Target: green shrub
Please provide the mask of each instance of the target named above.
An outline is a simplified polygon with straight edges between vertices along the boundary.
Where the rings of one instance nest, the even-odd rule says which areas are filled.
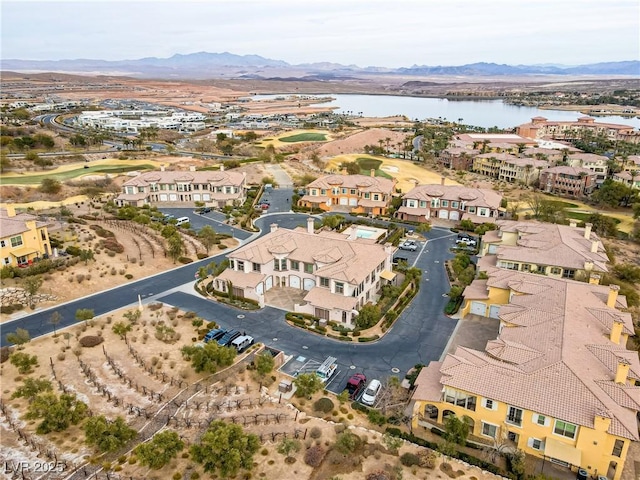
[[[313,406],[314,410],[319,412],[326,413],[331,412],[334,408],[334,402],[330,399],[327,397],[322,397],[315,402]]]
[[[188,264],[193,262],[192,258],[181,256],[178,258],[178,262],[182,263],[183,264]]]
[[[130,280],[131,279],[133,278],[133,275],[129,273],[127,273],[126,275],[125,273],[125,278]]]
[[[420,464],[420,458],[416,455],[408,452],[401,455],[400,460],[401,464],[407,467],[415,466]]]
[[[358,337],[358,342],[360,342],[362,343],[374,341],[379,339],[380,337],[379,335],[375,335],[371,337]]]
[[[73,256],[79,256],[81,252],[81,249],[78,247],[74,246],[70,246],[66,248],[66,253]]]

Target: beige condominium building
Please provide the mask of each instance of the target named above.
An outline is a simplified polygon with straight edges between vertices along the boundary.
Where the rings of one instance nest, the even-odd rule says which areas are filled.
[[[392,196],[395,190],[396,180],[374,176],[376,171],[371,169],[371,175],[329,175],[318,178],[305,187],[306,193],[299,201],[299,205],[303,207],[320,209],[326,211],[333,211],[349,213],[364,213],[374,215],[386,215],[391,202]]]
[[[229,171],[197,171],[193,169],[186,171],[168,171],[162,170],[143,173],[125,182],[122,186],[122,192],[116,199],[116,203],[121,206],[126,205],[140,206],[167,203],[176,203],[191,206],[196,202],[203,202],[206,206],[217,207],[243,203],[246,197],[246,177],[244,173]]]
[[[361,238],[355,225],[349,230],[348,235],[326,231],[314,232],[314,218],[308,218],[307,229],[300,227],[293,230],[280,228],[274,223],[269,233],[229,254],[229,267],[213,280],[215,289],[258,301],[262,305],[268,304],[267,297],[270,290],[285,287],[298,290],[302,295],[300,303],[290,306],[293,311],[311,314],[325,321],[335,321],[351,329],[359,309],[369,302],[375,303],[379,296],[378,292],[385,283],[393,280],[392,259],[396,247],[378,244],[372,239]]]
[[[25,213],[17,213],[12,205],[8,205],[0,211],[0,258],[2,258],[2,266],[27,266],[38,260],[52,255],[48,231],[49,223],[39,221],[36,216]]]
[[[502,195],[496,191],[485,189],[477,189],[454,185],[434,185],[418,185],[402,197],[402,206],[398,209],[397,217],[402,220],[422,222],[427,222],[431,219],[439,219],[457,221],[468,219],[476,223],[494,222],[499,216],[501,205]]]
[[[551,121],[544,117],[533,117],[530,122],[516,127],[516,134],[533,139],[545,139],[568,140],[584,138],[588,135],[596,136],[601,135],[612,141],[619,140],[635,143],[640,142],[640,134],[631,126],[627,125],[596,122],[593,117],[583,116],[574,121]]]

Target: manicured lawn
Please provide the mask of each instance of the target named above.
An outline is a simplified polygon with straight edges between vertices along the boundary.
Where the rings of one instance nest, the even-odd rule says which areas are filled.
[[[50,178],[62,181],[90,174],[103,173],[121,173],[140,170],[150,170],[154,169],[154,165],[146,164],[135,165],[125,164],[119,165],[101,165],[91,166],[87,168],[80,168],[62,172],[36,175],[28,175],[4,177],[1,182],[2,184],[27,185],[40,184],[44,178]]]
[[[551,200],[550,202],[554,207],[558,209],[569,208],[577,208],[581,207],[579,205],[563,201],[557,200]]]
[[[360,157],[356,159],[356,163],[360,166],[361,174],[367,175],[372,169],[375,170],[375,176],[390,179],[394,178],[384,171],[379,168],[382,164],[382,161],[380,160],[368,157]]]
[[[579,212],[575,212],[567,211],[565,215],[569,218],[575,219],[584,222],[586,222],[591,215],[597,212],[589,213]],[[603,214],[603,217],[612,218],[616,224],[616,225],[621,223],[620,219]]]
[[[320,141],[326,141],[326,135],[318,133],[302,133],[291,136],[280,138],[279,137],[279,141],[289,143],[299,142]]]

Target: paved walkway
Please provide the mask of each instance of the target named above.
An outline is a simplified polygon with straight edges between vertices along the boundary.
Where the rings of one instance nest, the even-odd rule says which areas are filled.
[[[279,309],[290,311],[294,311],[294,304],[300,304],[304,303],[303,298],[307,295],[308,291],[287,287],[274,287],[265,293],[265,303],[270,306]]]

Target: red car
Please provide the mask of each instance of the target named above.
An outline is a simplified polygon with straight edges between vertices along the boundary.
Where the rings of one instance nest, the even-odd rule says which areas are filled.
[[[349,393],[350,399],[355,399],[360,392],[362,391],[366,384],[366,376],[362,373],[357,373],[352,375],[347,382],[346,389]]]

